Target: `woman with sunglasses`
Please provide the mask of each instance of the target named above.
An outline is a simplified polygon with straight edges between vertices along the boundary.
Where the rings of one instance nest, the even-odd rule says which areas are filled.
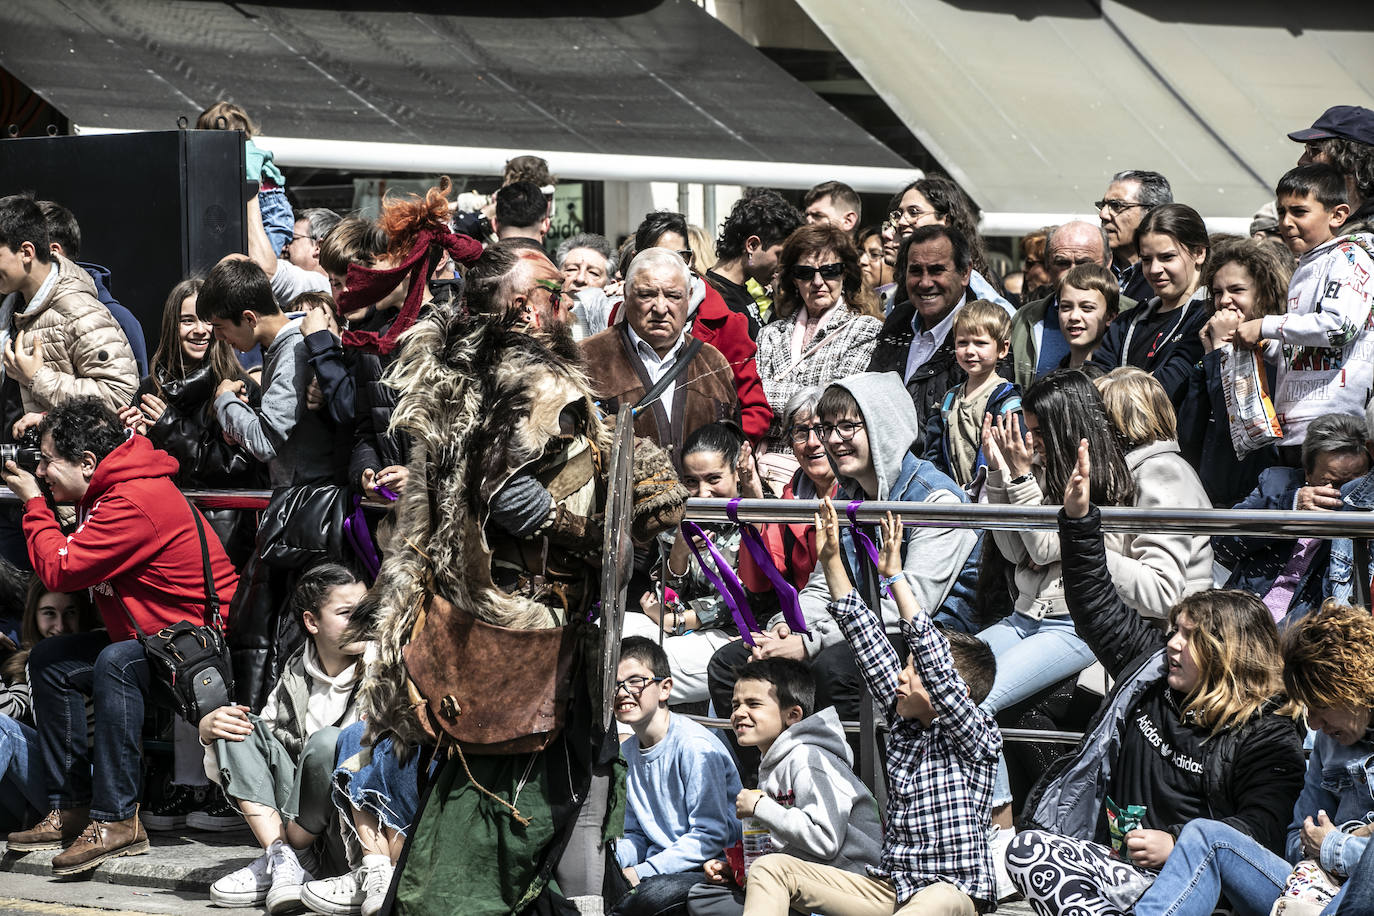
[[[830,383],[867,369],[882,322],[876,299],[865,285],[857,251],[848,233],[828,224],[809,224],[798,229],[785,241],[780,258],[780,278],[774,303],[780,319],[762,327],[758,342],[757,365],[767,399],[775,413],[762,451],[779,457],[791,459],[790,443],[782,421],[782,410],[796,392],[809,387],[826,388]],[[794,459],[780,463],[781,474],[769,476],[783,484],[799,466]]]

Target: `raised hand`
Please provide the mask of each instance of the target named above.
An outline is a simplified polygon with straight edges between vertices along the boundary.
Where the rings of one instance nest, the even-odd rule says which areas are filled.
[[[1075,470],[1065,487],[1063,502],[1066,516],[1075,519],[1081,518],[1087,515],[1090,505],[1090,457],[1087,439],[1080,439]]]
[[[839,527],[837,515],[833,505],[828,496],[822,498],[820,511],[814,518],[818,556],[820,562],[827,563],[833,561],[838,557],[839,545]]]
[[[1033,449],[1029,432],[1023,434],[1021,430],[1020,415],[1012,411],[997,418],[993,431],[993,437],[1003,458],[1006,469],[1014,477],[1023,476],[1031,471],[1033,454]]]
[[[878,572],[881,577],[888,578],[898,575],[903,571],[903,529],[901,515],[895,516],[888,511],[881,524],[883,539],[878,566]]]

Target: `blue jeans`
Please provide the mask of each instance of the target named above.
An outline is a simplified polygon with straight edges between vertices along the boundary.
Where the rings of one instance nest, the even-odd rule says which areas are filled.
[[[31,727],[8,716],[0,715],[0,815],[7,824],[27,824],[32,822],[31,814],[47,812],[47,796],[44,787],[37,732]]]
[[[1207,819],[1196,819],[1185,826],[1154,883],[1136,902],[1134,916],[1210,916],[1223,892],[1241,916],[1266,916],[1282,891],[1292,867],[1287,861],[1261,846],[1258,842],[1227,824]]]
[[[645,879],[621,899],[610,912],[610,916],[675,916],[687,913],[687,901],[691,889],[703,880],[700,868],[690,872],[651,876]]]
[[[119,822],[135,815],[142,773],[142,734],[150,676],[142,645],[135,639],[111,644],[103,631],[87,633],[50,637],[35,644],[29,658],[30,680],[50,808],[65,810],[89,805],[92,820]],[[90,695],[94,702],[94,749],[88,747],[85,698]]]
[[[1095,660],[1092,651],[1076,633],[1072,619],[1067,617],[1047,617],[1039,621],[1018,612],[976,634],[993,649],[997,662],[996,677],[987,698],[980,704],[983,709],[996,714],[1081,671]]]
[[[1338,916],[1362,916],[1374,912],[1374,843],[1370,843],[1337,896],[1323,912],[1323,916],[1329,913],[1334,913]]]
[[[361,744],[366,722],[357,722],[344,728],[339,734],[336,746],[336,768],[333,775],[333,801],[344,823],[353,824],[353,810],[365,810],[377,817],[381,825],[402,835],[409,835],[418,807],[419,778],[418,769],[420,754],[414,749],[403,765],[398,761],[392,739],[386,736],[370,747]]]
[[[273,188],[260,191],[258,196],[263,225],[274,253],[280,255],[293,236],[295,220],[292,208],[283,188]]]

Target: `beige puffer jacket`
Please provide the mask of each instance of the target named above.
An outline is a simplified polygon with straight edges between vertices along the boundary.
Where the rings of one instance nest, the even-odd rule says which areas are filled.
[[[137,366],[127,338],[116,319],[96,296],[95,286],[86,271],[63,256],[55,255],[53,265],[60,272],[53,290],[37,307],[14,317],[15,328],[23,333],[25,348],[36,331],[41,335],[44,362],[28,387],[21,387],[24,412],[43,412],[74,397],[95,396],[116,412],[129,405],[139,382]],[[4,305],[13,306],[14,297]]]

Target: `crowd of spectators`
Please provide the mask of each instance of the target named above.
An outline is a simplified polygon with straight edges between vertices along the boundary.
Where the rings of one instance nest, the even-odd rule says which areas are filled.
[[[512,160],[500,191],[469,210],[452,203],[447,178],[423,197],[387,198],[377,218],[290,207],[286,183],[242,108],[221,102],[197,126],[244,131],[256,194],[245,203],[248,247],[169,290],[151,354],[108,269],[81,261],[81,228],[64,202],[0,197],[0,429],[5,481],[21,502],[0,504],[5,659],[0,667],[0,805],[14,851],[61,848],[52,871],[67,876],[148,848],[147,829],[250,826],[263,858],[214,882],[216,904],[378,913],[416,808],[414,758],[389,744],[367,745],[352,696],[369,656],[344,623],[377,572],[379,543],[413,477],[414,443],[391,423],[400,393],[388,382],[407,331],[432,314],[501,315],[550,332],[584,372],[606,419],[631,406],[635,434],[663,449],[692,497],[827,500],[815,524],[757,525],[762,554],[744,549],[736,523],[672,531],[636,554],[615,699],[630,773],[618,859],[628,886],[604,902],[618,913],[973,913],[1019,891],[1038,912],[1209,911],[1222,893],[1260,913],[1281,895],[1317,894],[1313,868],[1330,884],[1324,906],[1373,894],[1355,876],[1366,841],[1374,640],[1362,603],[1374,569],[1363,541],[1102,532],[1096,507],[1374,510],[1374,111],[1338,106],[1292,137],[1304,150],[1250,237],[1215,235],[1153,170],[1110,174],[1094,222],[1072,221],[1026,236],[1015,278],[994,271],[970,200],[952,179],[929,175],[895,192],[882,219],[865,223],[859,194],[837,181],[813,187],[798,209],[775,191],[748,188],[712,239],[678,212],[653,211],[614,240],[584,232],[546,252],[555,179],[535,156]],[[134,634],[200,615],[208,590],[226,607],[239,704],[170,727],[171,761],[142,759],[150,673]],[[857,500],[1065,506],[1055,531],[838,525],[836,515]],[[1066,688],[1101,700],[1082,745],[1044,772],[1012,772],[996,724]],[[537,478],[519,473],[485,498],[485,518],[518,536],[542,533],[595,554],[601,534],[567,520]],[[869,695],[884,715],[888,812],[880,820],[838,720],[858,720]],[[1282,435],[1244,446],[1236,363],[1252,359]],[[191,507],[177,489],[273,489],[266,512]],[[723,741],[679,713],[712,711],[733,721]],[[1293,715],[1320,731],[1307,765]],[[798,593],[795,614],[776,591],[767,563]],[[751,850],[746,867],[727,858],[736,841]]]

